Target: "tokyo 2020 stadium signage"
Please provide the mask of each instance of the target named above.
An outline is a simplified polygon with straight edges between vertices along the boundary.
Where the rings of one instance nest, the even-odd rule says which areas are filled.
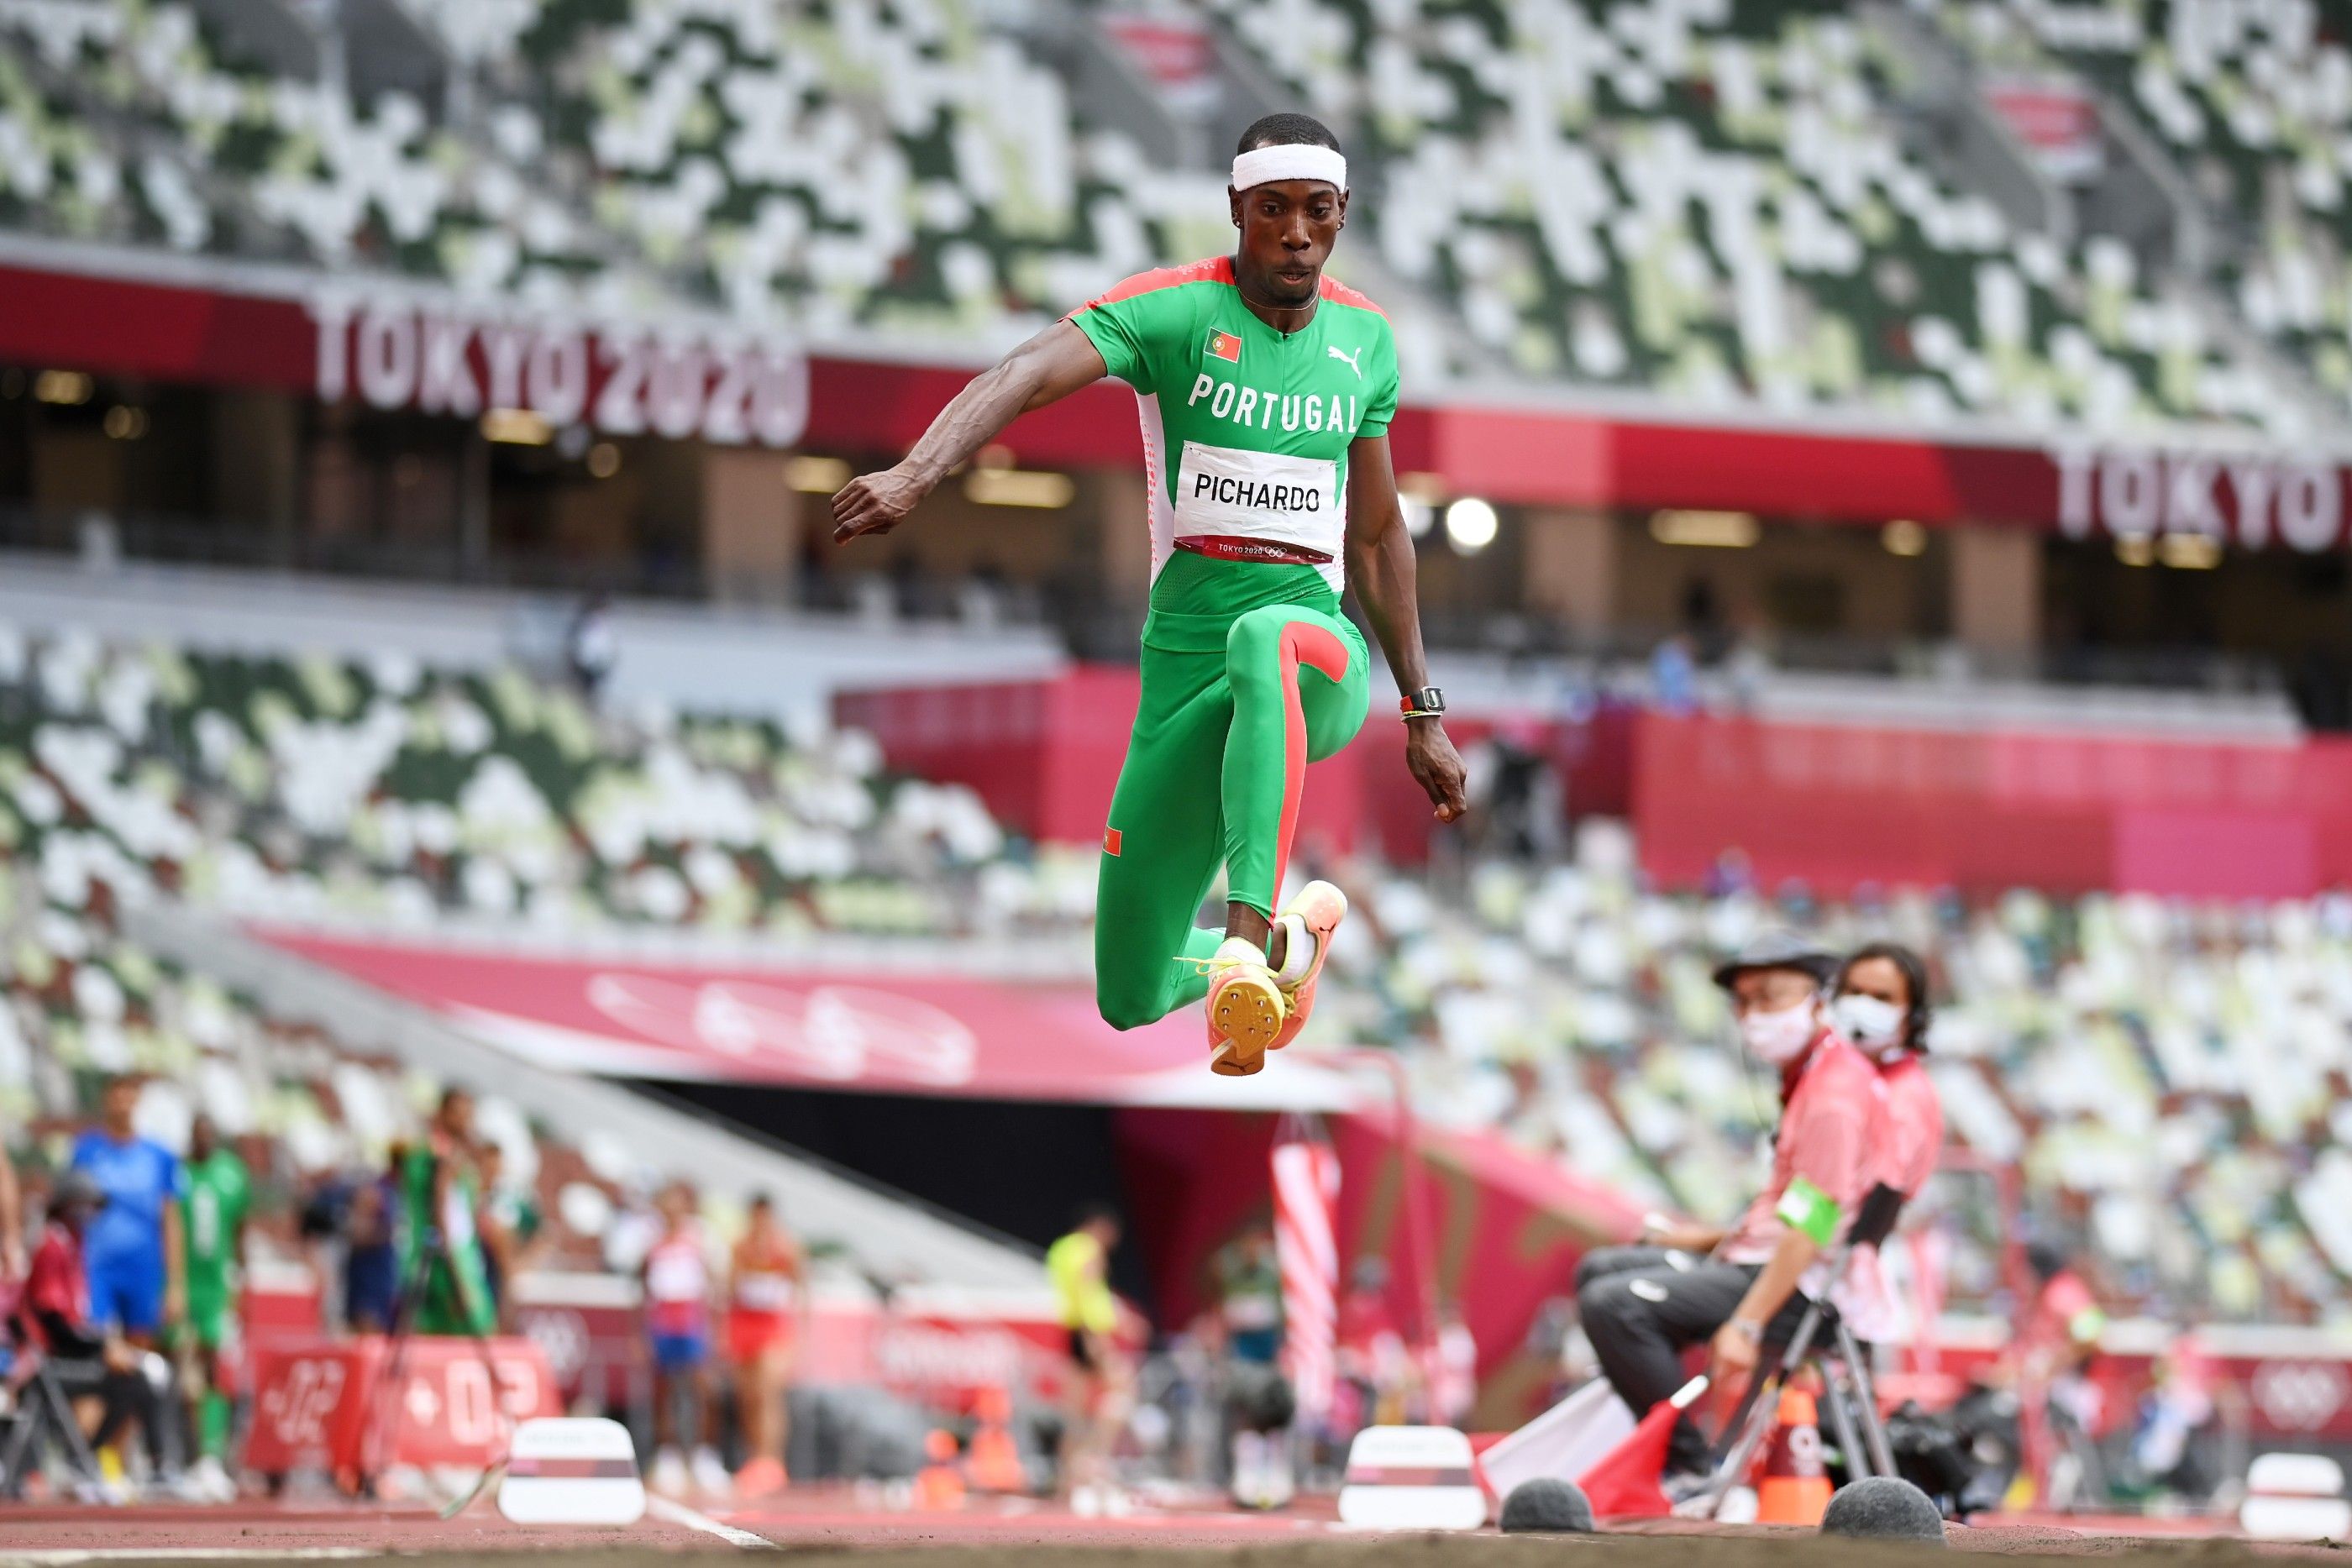
[[[600,433],[789,448],[806,428],[809,402],[808,361],[791,345],[719,326],[622,327],[473,310],[451,302],[405,302],[321,292],[304,302],[316,336],[315,392],[324,402],[352,396],[373,407],[471,418],[493,410],[526,411],[557,428],[585,423]]]
[[[2278,546],[2312,554],[2343,547],[2346,513],[2344,472],[2332,463],[2290,459],[2264,454],[2219,455],[2197,451],[2061,449],[2051,454],[2058,472],[2058,530],[2073,538],[2105,534],[2123,540],[2195,536],[2223,545],[2254,549]]]

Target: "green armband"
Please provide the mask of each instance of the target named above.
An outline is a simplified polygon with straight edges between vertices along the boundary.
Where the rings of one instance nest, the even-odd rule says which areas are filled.
[[[1809,1238],[1819,1247],[1827,1247],[1836,1235],[1842,1214],[1840,1207],[1828,1194],[1802,1176],[1792,1177],[1775,1209],[1775,1216],[1792,1229]]]

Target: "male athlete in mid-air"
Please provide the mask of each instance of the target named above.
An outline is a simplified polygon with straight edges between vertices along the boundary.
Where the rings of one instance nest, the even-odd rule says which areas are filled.
[[[1142,647],[1140,703],[1103,839],[1096,935],[1097,996],[1102,1016],[1117,1029],[1137,1028],[1205,996],[1214,1071],[1253,1074],[1307,1019],[1330,938],[1348,904],[1338,887],[1312,881],[1276,916],[1307,762],[1331,756],[1356,736],[1368,712],[1370,679],[1363,637],[1341,612],[1342,556],[1402,693],[1407,765],[1445,822],[1465,812],[1463,764],[1442,727],[1443,696],[1428,681],[1418,618],[1414,549],[1402,520],[1386,437],[1400,384],[1390,323],[1370,300],[1321,275],[1349,208],[1346,163],[1329,130],[1303,114],[1262,119],[1241,137],[1229,193],[1236,254],[1135,276],[1038,334],[957,394],[899,465],[848,484],[833,499],[835,541],[891,529],[946,476],[1013,421],[1110,374],[1138,392],[1149,483],[1153,578]],[[1223,933],[1191,924],[1223,864],[1230,915]]]

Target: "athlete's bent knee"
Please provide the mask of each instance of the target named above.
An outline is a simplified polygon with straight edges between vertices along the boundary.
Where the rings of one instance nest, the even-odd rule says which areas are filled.
[[[1287,607],[1276,605],[1256,608],[1238,617],[1228,631],[1226,652],[1229,674],[1274,674],[1274,663],[1282,632],[1292,618]]]
[[[1098,989],[1097,998],[1098,1014],[1113,1030],[1124,1032],[1156,1021],[1168,1011],[1158,997],[1142,997],[1132,993]]]
[[[1574,1283],[1579,1292],[1600,1281],[1655,1264],[1657,1255],[1649,1249],[1613,1246],[1598,1249],[1585,1254],[1578,1265]]]
[[[1590,1339],[1620,1328],[1638,1314],[1640,1305],[1624,1277],[1612,1275],[1586,1283],[1577,1293],[1580,1318]]]

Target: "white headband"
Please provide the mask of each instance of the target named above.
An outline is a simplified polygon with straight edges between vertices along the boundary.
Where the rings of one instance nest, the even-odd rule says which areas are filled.
[[[1341,192],[1348,190],[1345,157],[1332,148],[1310,144],[1280,144],[1258,148],[1235,156],[1232,168],[1231,186],[1238,192],[1272,182],[1305,179],[1327,182]]]

